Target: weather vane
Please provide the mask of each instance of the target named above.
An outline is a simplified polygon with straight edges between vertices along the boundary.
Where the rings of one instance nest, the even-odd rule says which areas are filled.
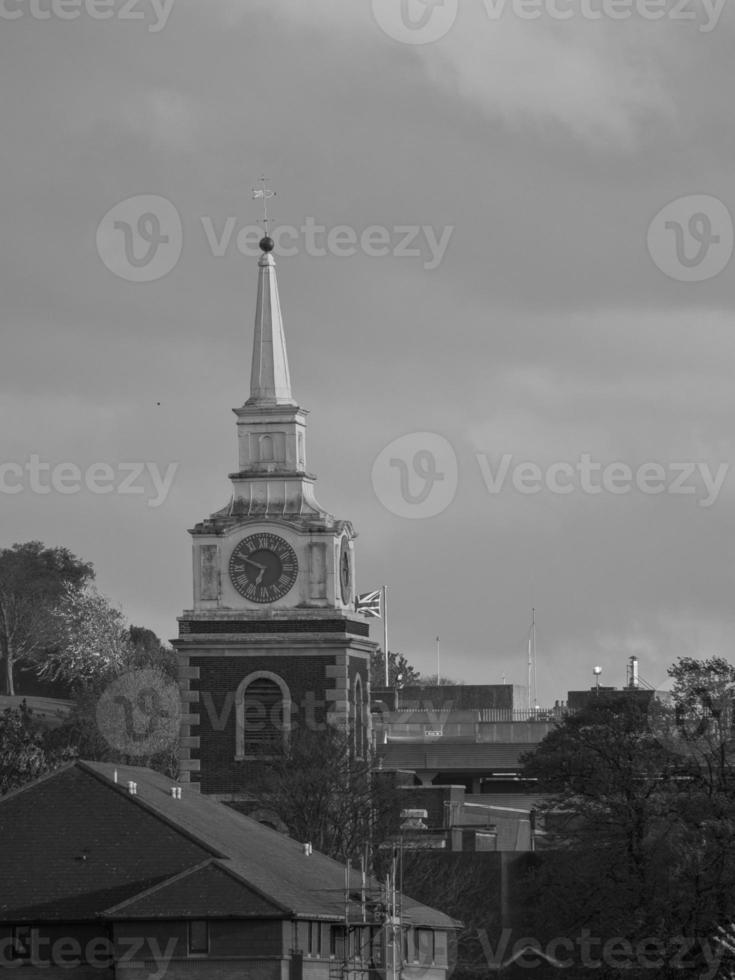
[[[276,191],[270,189],[267,185],[270,179],[264,176],[260,178],[261,187],[253,189],[252,194],[253,199],[263,199],[263,226],[266,237],[269,237],[268,200],[276,196]]]

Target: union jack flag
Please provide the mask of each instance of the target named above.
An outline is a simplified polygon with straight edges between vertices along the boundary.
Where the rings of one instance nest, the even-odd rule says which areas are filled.
[[[381,618],[382,613],[381,606],[381,589],[359,595],[355,598],[355,611],[366,617],[370,617]]]

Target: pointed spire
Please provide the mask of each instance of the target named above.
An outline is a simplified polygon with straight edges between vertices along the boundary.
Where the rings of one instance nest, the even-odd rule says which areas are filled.
[[[271,253],[274,246],[273,240],[266,235],[260,243],[262,254],[259,260],[259,277],[252,361],[250,397],[245,404],[251,406],[264,405],[295,405],[291,392],[290,377],[276,273],[275,262]]]

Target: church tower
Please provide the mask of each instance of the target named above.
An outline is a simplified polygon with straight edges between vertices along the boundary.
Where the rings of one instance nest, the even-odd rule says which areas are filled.
[[[368,623],[354,612],[354,530],[350,522],[333,518],[316,500],[313,477],[306,468],[306,411],[295,402],[292,390],[271,238],[261,240],[249,399],[237,410],[238,468],[230,477],[234,490],[227,506],[193,527],[193,607],[179,618],[179,638],[173,642],[179,656],[184,707],[180,778],[205,793],[234,799],[245,792],[254,767],[266,764],[269,751],[304,729],[338,725],[351,734],[358,755],[363,755],[369,742],[369,662],[376,645],[370,641]]]

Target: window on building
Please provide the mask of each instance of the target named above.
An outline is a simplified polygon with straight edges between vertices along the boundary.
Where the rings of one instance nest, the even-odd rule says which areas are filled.
[[[260,462],[270,462],[274,460],[274,446],[273,437],[269,435],[263,435],[260,439]]]
[[[358,956],[359,960],[365,963],[369,963],[371,959],[371,932],[369,926],[365,926],[359,928],[359,941]]]
[[[402,943],[403,953],[403,961],[406,963],[414,962],[417,958],[414,940],[414,930],[410,927],[406,927],[403,931]]]
[[[373,926],[370,931],[371,953],[373,963],[377,966],[381,966],[383,961],[383,935],[384,931],[382,927],[378,926]]]
[[[321,923],[315,922],[308,922],[307,950],[309,956],[321,957],[322,953],[322,927]]]
[[[354,744],[355,754],[357,758],[363,758],[365,750],[365,708],[363,696],[362,679],[358,676],[355,681],[353,702],[354,708]]]
[[[345,931],[343,926],[330,925],[329,944],[329,955],[340,960],[344,956]]]
[[[188,925],[188,950],[190,955],[206,955],[209,951],[209,923],[205,920],[191,920]]]
[[[263,671],[251,674],[242,681],[236,692],[236,758],[243,758],[266,754],[270,748],[275,749],[284,743],[290,730],[291,720],[291,698],[287,685],[275,674]]]
[[[424,929],[417,929],[417,944],[418,960],[421,965],[430,965],[434,963],[434,934],[432,930]]]

